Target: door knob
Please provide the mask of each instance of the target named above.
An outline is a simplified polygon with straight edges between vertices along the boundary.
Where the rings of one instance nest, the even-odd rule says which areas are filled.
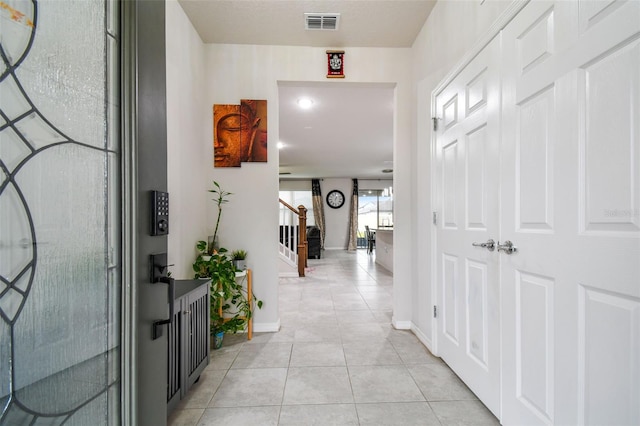
[[[472,246],[477,247],[481,247],[486,248],[490,251],[494,251],[495,247],[495,241],[492,239],[490,239],[486,241],[488,242],[482,243],[475,243],[477,242],[472,243]]]
[[[504,253],[509,255],[514,253],[517,252],[517,247],[515,247],[511,241],[507,240],[502,244],[498,243],[497,247],[498,251],[503,251]]]

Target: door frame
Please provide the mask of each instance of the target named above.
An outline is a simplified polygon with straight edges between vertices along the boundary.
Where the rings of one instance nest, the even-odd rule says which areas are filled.
[[[137,383],[135,375],[138,367],[137,362],[136,338],[138,331],[136,318],[138,314],[137,297],[137,285],[135,272],[138,264],[136,256],[137,236],[135,229],[137,210],[136,195],[137,177],[136,159],[135,155],[137,142],[135,129],[136,81],[136,11],[135,2],[120,1],[119,4],[121,36],[120,43],[120,74],[121,78],[120,97],[121,108],[120,113],[121,169],[122,217],[121,266],[121,392],[121,424],[135,424],[137,416]]]
[[[167,191],[166,83],[166,67],[165,2],[135,0],[131,1],[117,0],[120,8],[121,46],[121,103],[120,107],[121,131],[122,250],[121,361],[121,424],[163,426],[167,420],[166,370],[167,354],[167,334],[154,341],[151,331],[153,321],[166,318],[168,309],[166,285],[151,284],[149,274],[149,254],[167,252],[168,236],[150,236],[150,190]]]

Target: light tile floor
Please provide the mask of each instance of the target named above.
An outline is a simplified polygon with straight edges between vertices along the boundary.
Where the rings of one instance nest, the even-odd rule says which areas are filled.
[[[499,425],[498,421],[443,361],[430,354],[411,332],[392,329],[390,324],[392,307],[392,275],[374,263],[374,255],[367,255],[365,249],[355,252],[325,251],[321,260],[310,259],[306,278],[281,278],[279,300],[281,330],[277,333],[256,334],[250,342],[243,334],[226,336],[222,348],[212,352],[210,365],[205,369],[199,381],[171,415],[168,422],[169,426],[216,425],[443,425]]]

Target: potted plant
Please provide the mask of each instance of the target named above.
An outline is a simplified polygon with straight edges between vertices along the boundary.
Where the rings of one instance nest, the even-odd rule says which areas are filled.
[[[193,269],[195,273],[195,278],[211,278],[210,291],[210,332],[213,339],[215,350],[221,346],[224,332],[228,330],[224,320],[224,311],[228,306],[226,301],[233,296],[236,283],[236,269],[232,262],[226,255],[227,250],[223,248],[213,252],[211,256],[206,255],[207,243],[203,241],[199,241],[197,247],[200,252],[193,265]]]
[[[246,263],[247,251],[242,249],[240,249],[232,251],[232,259],[234,264],[238,270],[243,271],[247,269]]]
[[[238,270],[224,248],[220,249],[209,257],[204,255],[206,246],[205,241],[200,241],[197,246],[201,252],[194,263],[195,278],[211,278],[210,301],[210,331],[213,338],[215,349],[219,348],[222,343],[224,333],[235,333],[239,331],[244,331],[249,321],[252,317],[252,305],[255,304],[260,310],[263,302],[254,296],[249,300],[247,290],[243,285],[244,280],[238,280],[236,274]]]
[[[213,180],[214,189],[207,191],[216,195],[216,197],[212,199],[215,203],[217,208],[217,216],[216,223],[213,236],[210,236],[207,243],[207,251],[210,256],[214,250],[218,249],[218,243],[217,239],[218,235],[218,231],[222,213],[222,205],[228,202],[228,197],[233,194],[222,189],[219,183]]]
[[[260,310],[263,303],[254,296],[249,301],[247,291],[242,285],[243,281],[238,282],[236,275],[237,269],[226,248],[212,248],[208,241],[198,241],[196,247],[198,253],[192,267],[195,273],[195,278],[210,278],[210,330],[213,340],[215,349],[219,348],[222,343],[223,333],[228,332],[234,333],[244,330],[252,316],[252,306],[254,302]],[[222,211],[222,205],[227,202],[227,198],[231,193],[223,190],[218,183],[214,181],[215,189],[208,191],[218,195],[213,200],[217,203],[218,213],[213,239],[216,240]],[[246,250],[243,254],[246,258]]]

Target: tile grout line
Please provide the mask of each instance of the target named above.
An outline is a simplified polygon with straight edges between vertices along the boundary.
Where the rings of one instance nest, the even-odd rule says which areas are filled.
[[[428,407],[433,416],[434,424],[443,425],[442,421],[433,410],[432,401],[427,400],[425,392],[418,384],[417,379],[409,370],[415,366],[435,363],[426,357],[423,362],[416,362],[423,359],[410,342],[406,339],[404,334],[394,334],[394,330],[388,327],[389,322],[384,313],[388,310],[378,302],[389,296],[389,285],[380,283],[373,274],[367,273],[374,285],[360,285],[361,281],[345,267],[339,268],[340,276],[338,280],[329,280],[326,274],[319,277],[318,281],[309,282],[309,286],[292,293],[294,300],[290,303],[296,306],[289,306],[291,314],[289,320],[298,325],[299,319],[295,316],[302,313],[300,304],[305,302],[304,298],[305,290],[313,290],[316,284],[320,285],[318,293],[320,301],[331,301],[332,312],[330,316],[336,323],[339,340],[330,340],[332,334],[327,335],[326,333],[303,335],[298,337],[305,337],[320,338],[320,341],[302,341],[296,340],[296,331],[300,327],[292,327],[293,334],[284,336],[284,341],[267,341],[261,344],[268,348],[269,343],[275,343],[290,344],[286,366],[286,374],[280,397],[280,404],[264,405],[266,407],[278,406],[277,425],[288,418],[283,416],[283,408],[297,406],[297,407],[312,406],[320,407],[334,404],[349,407],[349,419],[353,419],[359,426],[363,420],[362,415],[370,415],[372,407],[379,404],[412,403],[419,404],[428,403],[423,407]],[[329,343],[336,344],[342,351],[340,358],[335,358],[330,354],[328,359],[334,359],[339,362],[343,362],[349,384],[352,399],[351,403],[316,403],[312,402],[301,404],[284,404],[284,399],[289,382],[291,370],[294,366],[294,347],[303,347],[308,344],[326,344]],[[417,387],[423,400],[419,401],[397,401],[365,402],[359,404],[356,399],[351,369],[355,367],[399,367],[403,368],[411,378],[411,383]],[[354,360],[355,364],[349,363],[345,344],[356,348],[363,344],[370,344],[372,340],[364,341],[357,337],[369,333],[368,330],[361,331],[356,328],[356,335],[344,330],[344,326],[356,322],[361,323],[364,318],[346,320],[339,321],[335,300],[340,299],[341,294],[350,295],[352,291],[364,301],[367,308],[359,310],[367,313],[371,319],[363,323],[377,325],[383,332],[382,339],[372,339],[379,344],[388,345],[394,355],[398,358],[399,364],[387,363],[388,357],[384,357],[385,364],[380,364],[377,357],[371,358],[371,365],[367,364],[358,365],[358,354]],[[196,423],[203,421],[206,411],[215,408],[210,406],[228,374],[238,360],[241,352],[249,347],[242,344],[239,350],[229,357],[233,358],[224,372],[223,376],[212,395],[209,403],[204,409]],[[309,328],[318,327],[322,328],[330,320],[320,312],[325,308],[311,306],[312,321],[307,324]],[[286,282],[287,289],[294,289],[296,285],[294,282]],[[371,406],[362,413],[358,409],[358,405]],[[222,407],[225,408],[239,408],[262,407],[263,405],[253,405],[249,407]],[[248,366],[245,370],[271,367]],[[333,365],[318,365],[317,368],[337,367]],[[358,271],[365,268],[358,261]],[[373,309],[370,303],[377,305],[377,310]],[[384,276],[379,275],[383,282],[387,282]],[[313,291],[310,291],[311,296],[306,302],[313,298]],[[443,402],[454,402],[454,400],[443,400]],[[376,291],[367,291],[368,288],[372,290],[377,287]],[[402,348],[405,356],[400,355]],[[309,401],[318,401],[312,397]],[[379,316],[375,315],[373,311],[378,312]],[[299,366],[303,369],[309,366]],[[384,325],[380,320],[385,319]],[[282,352],[280,357],[287,352]],[[324,358],[323,354],[319,362]],[[354,311],[354,309],[348,310],[343,311]],[[277,414],[272,410],[273,415]],[[344,262],[340,262],[342,267]]]

